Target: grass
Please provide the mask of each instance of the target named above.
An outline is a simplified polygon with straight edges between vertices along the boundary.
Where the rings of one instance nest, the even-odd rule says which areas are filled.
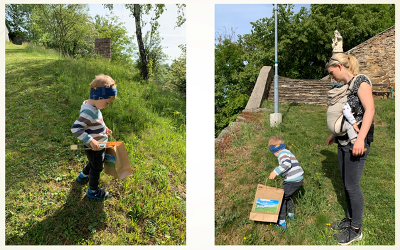
[[[162,88],[161,84],[150,81],[140,81],[140,74],[128,65],[121,65],[104,60],[60,58],[57,53],[27,44],[17,46],[6,42],[6,165],[5,176],[6,190],[5,199],[6,203],[5,244],[10,245],[181,245],[186,244],[186,177],[185,173],[186,155],[186,110],[185,98]],[[101,73],[109,75],[116,81],[118,89],[118,98],[102,111],[106,125],[113,131],[113,137],[119,141],[124,141],[134,174],[121,181],[103,173],[100,179],[100,186],[110,192],[110,198],[104,202],[86,199],[87,184],[79,184],[74,180],[88,160],[82,151],[70,151],[68,145],[80,143],[70,132],[71,125],[78,117],[81,104],[89,96],[89,85],[96,75]]]
[[[326,146],[325,142],[329,134],[326,127],[326,107],[313,105],[279,104],[283,120],[278,128],[270,128],[269,113],[255,113],[251,123],[247,124],[229,136],[227,140],[216,146],[215,161],[215,245],[338,245],[333,237],[334,231],[329,227],[330,223],[344,218],[346,209],[343,186],[338,167],[336,145]],[[371,151],[367,159],[361,182],[365,203],[363,221],[363,240],[351,244],[354,245],[395,245],[395,111],[395,101],[391,99],[375,100],[376,113],[374,118],[375,128],[374,141],[371,145]],[[303,185],[294,196],[294,203],[296,208],[294,220],[288,220],[288,229],[284,232],[277,228],[275,224],[251,221],[249,219],[257,184],[265,184],[266,179],[278,163],[277,159],[267,148],[269,138],[275,135],[281,136],[285,141],[286,146],[294,154],[305,171]],[[273,104],[265,102],[263,106],[273,111]],[[278,175],[277,180],[278,188],[284,179]],[[262,131],[255,129],[254,124],[263,127]]]

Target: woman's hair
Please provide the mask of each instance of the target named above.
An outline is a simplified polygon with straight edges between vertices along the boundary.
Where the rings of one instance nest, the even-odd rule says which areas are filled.
[[[116,86],[115,81],[109,76],[108,75],[100,74],[101,75],[97,75],[94,80],[90,83],[91,88],[98,87],[105,87],[109,88],[110,86],[115,85],[116,88]]]
[[[325,68],[327,69],[332,66],[337,67],[338,64],[340,64],[349,70],[353,75],[357,75],[359,70],[359,64],[357,59],[353,56],[344,54],[345,53],[338,53],[331,57],[327,63],[326,62]]]
[[[274,137],[271,137],[269,141],[268,146],[269,147],[273,145],[282,144],[284,144],[284,140],[281,138],[277,136],[272,136]]]

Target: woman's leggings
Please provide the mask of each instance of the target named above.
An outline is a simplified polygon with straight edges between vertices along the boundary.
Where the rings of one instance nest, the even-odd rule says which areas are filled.
[[[344,184],[345,191],[345,195],[347,206],[347,216],[352,219],[351,226],[357,228],[361,228],[362,224],[362,220],[364,204],[364,200],[360,185],[360,180],[363,172],[366,159],[370,149],[369,143],[365,143],[365,147],[367,150],[363,155],[359,156],[353,156],[350,149],[354,146],[350,143],[345,146],[340,145],[340,142],[338,145],[338,159],[342,180]]]

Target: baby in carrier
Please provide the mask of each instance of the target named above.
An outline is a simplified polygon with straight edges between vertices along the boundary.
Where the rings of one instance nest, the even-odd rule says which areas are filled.
[[[354,143],[357,137],[359,130],[358,126],[354,117],[352,113],[350,105],[347,102],[347,96],[350,91],[347,84],[335,83],[328,92],[329,108],[328,106],[327,117],[328,128],[331,133],[338,136],[343,136],[346,132],[352,144]]]

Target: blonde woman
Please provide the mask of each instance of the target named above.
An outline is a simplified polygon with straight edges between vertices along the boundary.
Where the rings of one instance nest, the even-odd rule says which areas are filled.
[[[326,141],[326,145],[331,145],[334,141],[338,143],[338,158],[339,166],[345,190],[345,195],[347,206],[347,215],[342,221],[338,222],[332,223],[332,228],[336,230],[344,230],[334,236],[340,244],[347,245],[354,241],[362,240],[362,220],[364,204],[364,200],[360,185],[360,181],[367,156],[370,150],[370,143],[374,140],[372,139],[373,131],[373,118],[375,111],[370,79],[363,75],[358,75],[358,70],[359,66],[358,61],[354,56],[339,53],[330,58],[326,64],[326,68],[332,78],[338,82],[342,82],[346,84],[355,82],[348,96],[348,102],[359,125],[360,130],[356,140],[353,145],[346,136],[338,136],[330,135]]]

